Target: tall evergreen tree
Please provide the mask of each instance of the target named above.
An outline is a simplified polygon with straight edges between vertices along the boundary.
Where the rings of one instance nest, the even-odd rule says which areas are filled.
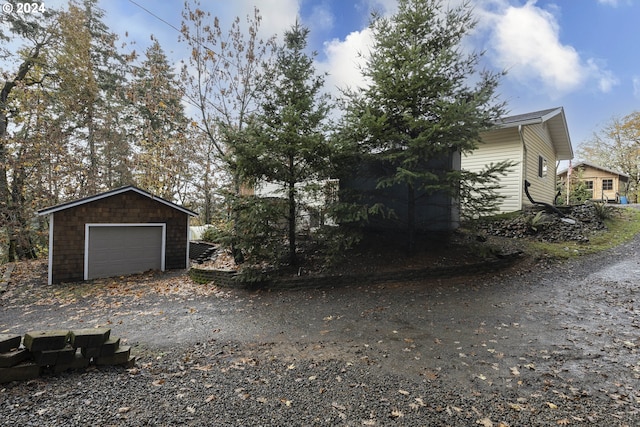
[[[145,58],[141,65],[135,68],[134,77],[131,87],[131,95],[138,117],[137,126],[133,128],[134,143],[137,147],[135,171],[136,182],[146,190],[172,201],[189,171],[188,156],[193,152],[187,148],[188,141],[186,133],[188,124],[182,103],[182,91],[165,54],[158,41],[154,39],[153,44],[145,51]]]
[[[289,263],[294,266],[297,262],[296,253],[296,221],[301,198],[312,187],[317,187],[319,180],[327,178],[330,147],[326,137],[326,121],[329,110],[328,97],[322,94],[324,76],[317,75],[313,63],[313,57],[306,53],[308,30],[297,23],[284,34],[284,43],[277,50],[274,66],[269,72],[268,84],[261,87],[261,103],[258,112],[254,115],[247,133],[248,137],[240,144],[233,146],[239,168],[243,176],[280,186],[280,193],[287,201],[286,215]]]
[[[470,6],[466,4],[444,11],[441,0],[399,0],[397,13],[389,18],[374,16],[370,25],[373,35],[373,46],[362,72],[369,84],[363,89],[349,94],[346,119],[356,143],[365,155],[373,155],[386,165],[386,172],[377,177],[378,189],[401,185],[406,188],[408,245],[413,249],[416,224],[416,199],[442,192],[453,197],[459,196],[462,174],[453,168],[434,167],[438,160],[473,150],[480,139],[480,133],[491,127],[493,122],[504,113],[504,104],[497,101],[495,92],[499,82],[499,74],[477,71],[480,57],[479,53],[466,53],[462,47],[463,38],[475,25]]]
[[[105,12],[97,6],[97,0],[71,0],[68,10],[61,14],[60,23],[62,41],[56,61],[58,66],[59,88],[59,96],[64,105],[68,120],[68,126],[70,137],[78,153],[82,153],[83,157],[80,162],[85,166],[78,183],[81,195],[91,194],[103,189],[131,182],[130,168],[128,164],[130,154],[126,138],[122,133],[123,123],[119,123],[119,119],[127,105],[124,90],[127,71],[127,62],[116,46],[117,36],[109,30],[103,20]]]

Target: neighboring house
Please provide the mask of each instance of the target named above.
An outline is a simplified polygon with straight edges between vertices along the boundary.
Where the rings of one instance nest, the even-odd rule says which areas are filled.
[[[49,216],[49,259],[48,282],[53,283],[84,280],[136,273],[154,269],[158,270],[187,268],[189,261],[189,221],[196,213],[133,186],[128,186],[40,210],[37,214]]]
[[[524,193],[524,180],[530,181],[529,192],[534,201],[553,204],[556,196],[556,164],[560,161],[573,159],[573,152],[564,111],[561,107],[502,118],[498,121],[495,128],[481,135],[482,140],[475,151],[462,157],[461,163],[463,169],[476,172],[481,170],[490,164],[508,160],[518,163],[507,176],[501,178],[502,187],[501,194],[505,197],[499,208],[499,212],[509,212],[521,210],[525,206],[531,204]]]
[[[297,227],[302,230],[308,230],[323,225],[335,225],[333,219],[327,216],[324,209],[328,204],[334,201],[337,196],[338,188],[339,184],[337,179],[324,179],[326,180],[303,182],[297,183],[295,187],[299,191]],[[243,188],[242,194],[247,195],[253,195],[264,198],[273,198],[286,200],[287,196],[285,192],[286,190],[283,184],[261,181],[252,188]],[[314,193],[310,192],[303,193],[304,186],[309,186],[319,190]]]
[[[587,189],[591,191],[591,199],[596,200],[610,202],[619,202],[621,195],[626,197],[629,180],[629,175],[618,171],[583,161],[576,164],[569,169],[558,172],[558,177],[562,185],[566,187],[567,181],[569,176],[573,175],[575,179],[582,181],[586,184]]]

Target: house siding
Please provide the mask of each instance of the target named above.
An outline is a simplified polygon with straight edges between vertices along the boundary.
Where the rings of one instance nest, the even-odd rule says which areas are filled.
[[[541,202],[553,204],[556,192],[556,154],[553,148],[550,136],[544,124],[536,124],[523,127],[523,135],[526,142],[526,170],[524,179],[530,182],[529,192],[532,198],[537,202]],[[538,173],[540,156],[546,159],[547,169],[546,174],[541,178]],[[525,197],[522,204],[530,205],[529,200]]]
[[[482,136],[482,141],[474,152],[463,156],[462,159],[462,168],[474,172],[478,172],[485,168],[488,164],[504,161],[513,161],[517,163],[506,176],[500,177],[502,187],[499,193],[505,197],[500,205],[499,212],[511,212],[521,209],[522,203],[522,187],[523,179],[522,174],[523,170],[522,145],[517,129],[513,128],[508,128],[487,133]]]
[[[51,279],[52,283],[84,280],[84,261],[85,223],[166,223],[166,240],[165,269],[177,269],[186,268],[188,247],[187,234],[189,219],[188,215],[167,205],[144,196],[133,191],[129,191],[55,212],[52,219],[56,223],[53,228],[51,267]]]

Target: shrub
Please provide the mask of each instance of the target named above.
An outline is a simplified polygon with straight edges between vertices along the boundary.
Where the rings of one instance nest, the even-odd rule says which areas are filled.
[[[614,216],[614,208],[607,204],[602,202],[593,202],[593,206],[596,216],[602,221],[612,219]]]

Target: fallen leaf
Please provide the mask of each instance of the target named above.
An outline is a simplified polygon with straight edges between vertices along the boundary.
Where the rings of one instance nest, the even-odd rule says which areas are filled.
[[[428,380],[435,380],[438,378],[438,374],[436,372],[430,371],[426,371],[424,374],[425,378]]]
[[[484,419],[477,420],[476,423],[481,425],[484,427],[493,427],[493,422],[488,418],[482,418]]]
[[[404,416],[404,415],[401,411],[393,409],[391,413],[391,417],[396,418],[400,418]]]
[[[547,406],[552,409],[557,409],[558,407],[558,406],[550,402],[546,402]]]
[[[130,407],[121,407],[118,409],[118,413],[126,413],[130,411]]]
[[[403,390],[399,390],[398,392],[403,395],[408,396],[410,393],[407,391]]]
[[[163,379],[159,379],[154,381],[151,383],[155,386],[159,386],[158,387],[164,384],[165,382],[165,380]]]
[[[522,409],[522,408],[519,404],[515,403],[509,403],[509,407],[514,410],[517,411],[521,411]]]
[[[205,402],[209,403],[215,400],[216,398],[216,396],[214,395],[209,395],[205,400]]]
[[[520,374],[520,373],[517,367],[512,367],[511,369],[510,367],[511,374],[515,376],[519,376]]]
[[[346,407],[335,402],[333,402],[332,405],[333,408],[341,411],[345,411],[346,409]]]
[[[291,407],[292,403],[290,400],[284,399],[280,399],[281,403],[283,403],[285,406],[290,407]]]
[[[570,422],[570,420],[566,418],[559,420],[557,422],[558,425],[568,425]]]
[[[197,411],[196,410],[195,408],[191,406],[187,406],[186,408],[187,412],[191,413],[189,414],[193,414]]]

